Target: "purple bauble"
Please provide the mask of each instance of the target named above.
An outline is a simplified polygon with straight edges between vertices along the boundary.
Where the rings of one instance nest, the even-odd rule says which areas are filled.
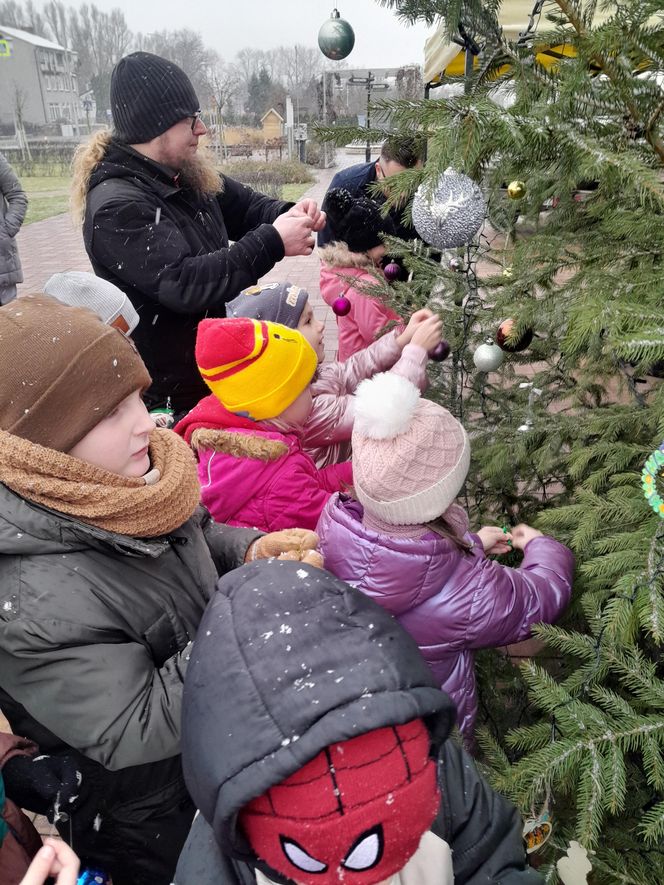
[[[450,355],[450,344],[445,340],[440,340],[442,341],[427,354],[432,361],[441,362],[445,360]]]
[[[400,265],[395,262],[390,262],[383,269],[385,278],[389,281],[395,280],[399,277],[401,273],[401,269]]]
[[[338,316],[346,316],[350,312],[351,306],[351,302],[344,296],[336,298],[332,305],[333,312]]]

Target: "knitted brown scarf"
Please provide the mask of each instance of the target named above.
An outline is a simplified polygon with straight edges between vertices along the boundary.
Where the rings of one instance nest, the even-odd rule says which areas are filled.
[[[133,537],[156,537],[170,532],[183,525],[193,513],[200,500],[200,490],[194,456],[186,443],[172,431],[156,429],[151,434],[149,451],[152,468],[145,477],[124,477],[58,451],[35,444],[0,429],[0,482],[27,500],[106,530]]]

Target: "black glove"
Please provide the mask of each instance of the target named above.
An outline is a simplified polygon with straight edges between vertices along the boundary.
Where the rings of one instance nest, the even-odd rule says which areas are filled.
[[[20,807],[47,817],[52,824],[60,815],[69,814],[73,811],[80,792],[81,776],[74,758],[70,756],[32,756],[18,755],[8,760],[2,768],[2,774],[5,786],[6,795]]]

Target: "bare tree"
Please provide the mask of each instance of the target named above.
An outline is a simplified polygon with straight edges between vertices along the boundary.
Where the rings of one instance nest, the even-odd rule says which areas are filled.
[[[54,40],[66,48],[70,48],[70,29],[69,25],[70,11],[61,0],[51,0],[43,7],[43,14]]]
[[[71,46],[78,54],[81,81],[93,89],[97,103],[97,107],[103,114],[103,109],[110,107],[110,79],[112,70],[119,59],[125,55],[133,39],[132,34],[128,27],[122,11],[117,8],[106,14],[93,5],[83,4],[78,12],[71,8],[69,22]]]
[[[145,35],[139,35],[138,43],[141,49],[152,52],[172,61],[184,70],[191,80],[200,100],[205,104],[210,99],[209,88],[209,73],[217,58],[216,52],[206,47],[199,33],[186,28],[173,31],[164,30]]]

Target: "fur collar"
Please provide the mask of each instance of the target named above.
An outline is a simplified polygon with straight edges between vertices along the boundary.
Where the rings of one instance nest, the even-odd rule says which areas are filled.
[[[319,256],[326,266],[333,267],[374,268],[375,266],[371,258],[365,253],[356,253],[349,250],[347,245],[343,242],[334,242],[319,250]]]
[[[226,430],[198,428],[194,431],[191,437],[191,447],[198,452],[204,449],[208,449],[238,458],[248,458],[266,462],[275,461],[288,454],[290,450],[285,442],[265,436]]]

